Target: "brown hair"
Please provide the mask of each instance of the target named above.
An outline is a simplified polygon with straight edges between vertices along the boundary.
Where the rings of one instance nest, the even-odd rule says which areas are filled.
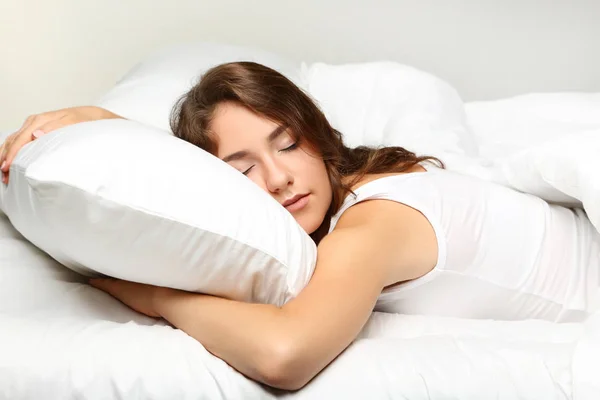
[[[252,62],[231,62],[214,67],[206,72],[195,86],[176,103],[171,115],[171,128],[176,136],[197,146],[212,154],[216,154],[218,142],[209,128],[216,108],[220,103],[229,101],[237,103],[257,114],[283,125],[289,126],[296,139],[305,141],[319,153],[324,160],[333,192],[332,201],[321,227],[311,235],[317,244],[329,228],[329,220],[339,209],[347,193],[352,193],[351,187],[359,181],[364,175],[407,171],[419,163],[427,160],[436,162],[443,168],[443,164],[438,158],[426,156],[420,157],[401,147],[372,148],[364,146],[349,148],[343,144],[342,135],[331,126],[323,113],[309,96],[282,74],[263,65]],[[353,176],[350,182],[344,183],[343,178]]]

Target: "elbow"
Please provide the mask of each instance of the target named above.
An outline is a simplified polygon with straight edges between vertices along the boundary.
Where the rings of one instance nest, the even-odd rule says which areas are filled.
[[[268,355],[258,368],[261,382],[269,386],[279,389],[291,391],[295,391],[304,387],[316,374],[310,371],[315,370],[309,366],[306,357],[302,357],[299,351],[297,351],[293,345],[285,344],[272,344]]]
[[[271,363],[273,364],[264,369],[261,373],[260,381],[265,384],[274,388],[289,391],[296,391],[301,389],[309,382],[312,377],[308,377],[298,371],[285,366],[286,365],[279,365],[276,363]]]

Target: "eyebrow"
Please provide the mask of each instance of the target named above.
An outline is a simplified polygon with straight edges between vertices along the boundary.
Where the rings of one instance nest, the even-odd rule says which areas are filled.
[[[288,125],[280,125],[271,132],[267,138],[267,142],[271,143],[277,139],[287,129]],[[222,161],[227,162],[233,161],[241,159],[245,157],[249,154],[247,150],[243,150],[231,154],[223,158]]]

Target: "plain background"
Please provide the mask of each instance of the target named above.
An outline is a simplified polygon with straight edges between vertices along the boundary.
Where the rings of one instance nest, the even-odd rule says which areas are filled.
[[[455,86],[465,101],[493,99],[531,92],[600,91],[600,0],[553,1],[549,0],[286,0],[50,0],[0,0],[0,130],[17,128],[27,115],[68,106],[89,104],[105,92],[131,67],[151,52],[169,44],[199,40],[208,40],[261,47],[306,62],[319,61],[334,63],[374,60],[393,60],[423,69],[439,76]]]

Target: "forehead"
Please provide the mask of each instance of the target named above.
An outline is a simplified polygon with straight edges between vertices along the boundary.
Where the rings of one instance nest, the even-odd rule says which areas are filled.
[[[243,144],[258,140],[264,140],[269,134],[279,124],[262,116],[256,114],[244,107],[234,103],[229,102],[218,105],[211,123],[211,131],[215,135],[220,147],[237,144],[238,147]]]

